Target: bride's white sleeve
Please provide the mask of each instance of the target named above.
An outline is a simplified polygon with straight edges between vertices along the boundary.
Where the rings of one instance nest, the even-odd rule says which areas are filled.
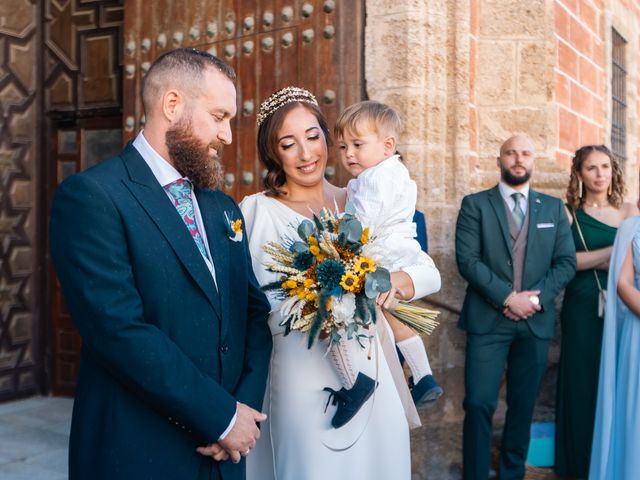
[[[277,232],[273,232],[274,228],[269,221],[269,216],[265,210],[261,205],[262,198],[261,194],[256,194],[245,197],[240,204],[241,211],[245,220],[245,230],[247,234],[247,239],[252,259],[252,264],[255,275],[260,285],[264,285],[273,281],[278,276],[266,270],[264,263],[270,261],[270,257],[262,250],[262,245],[270,240],[278,240]]]
[[[439,291],[441,287],[441,276],[432,259],[429,255],[422,251],[420,251],[417,264],[401,268],[405,272],[411,277],[414,287],[414,294],[412,300],[421,298]]]

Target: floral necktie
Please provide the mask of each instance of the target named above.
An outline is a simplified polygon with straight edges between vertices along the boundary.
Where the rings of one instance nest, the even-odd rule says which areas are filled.
[[[186,225],[188,230],[195,242],[203,257],[209,259],[204,243],[203,238],[196,223],[192,198],[192,184],[188,179],[182,178],[163,186],[164,188],[173,198],[176,209]]]

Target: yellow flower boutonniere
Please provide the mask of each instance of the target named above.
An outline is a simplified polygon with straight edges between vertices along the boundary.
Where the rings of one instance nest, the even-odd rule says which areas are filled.
[[[228,235],[230,240],[237,242],[242,241],[243,237],[242,223],[242,219],[232,219],[232,212],[224,212],[225,217]]]

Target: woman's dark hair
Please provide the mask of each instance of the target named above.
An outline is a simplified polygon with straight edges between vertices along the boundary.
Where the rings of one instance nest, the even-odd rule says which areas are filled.
[[[315,116],[324,135],[327,146],[330,147],[332,143],[326,119],[318,106],[310,103],[302,102],[291,102],[282,106],[274,112],[262,122],[258,130],[257,143],[259,158],[263,166],[266,168],[267,172],[263,179],[263,185],[268,196],[278,196],[283,194],[281,187],[286,183],[286,176],[282,167],[282,163],[278,154],[277,134],[282,125],[287,114],[292,110],[300,106],[306,109]]]
[[[583,187],[578,175],[584,162],[592,152],[599,152],[604,154],[610,159],[612,174],[610,192],[608,198],[609,203],[616,208],[620,208],[624,200],[625,186],[622,170],[620,163],[608,148],[604,145],[587,145],[578,149],[575,153],[572,163],[569,184],[566,195],[567,203],[574,209],[579,208],[584,201]]]

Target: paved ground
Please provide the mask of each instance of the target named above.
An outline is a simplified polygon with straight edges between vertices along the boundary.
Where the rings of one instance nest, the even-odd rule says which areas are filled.
[[[66,398],[34,397],[29,399],[0,404],[0,479],[5,480],[67,480],[67,449],[73,399]]]
[[[0,480],[67,480],[67,452],[71,414],[73,400],[68,398],[34,397],[29,399],[0,404]],[[551,469],[543,469],[528,467],[525,479],[530,480],[551,480],[556,479]]]

